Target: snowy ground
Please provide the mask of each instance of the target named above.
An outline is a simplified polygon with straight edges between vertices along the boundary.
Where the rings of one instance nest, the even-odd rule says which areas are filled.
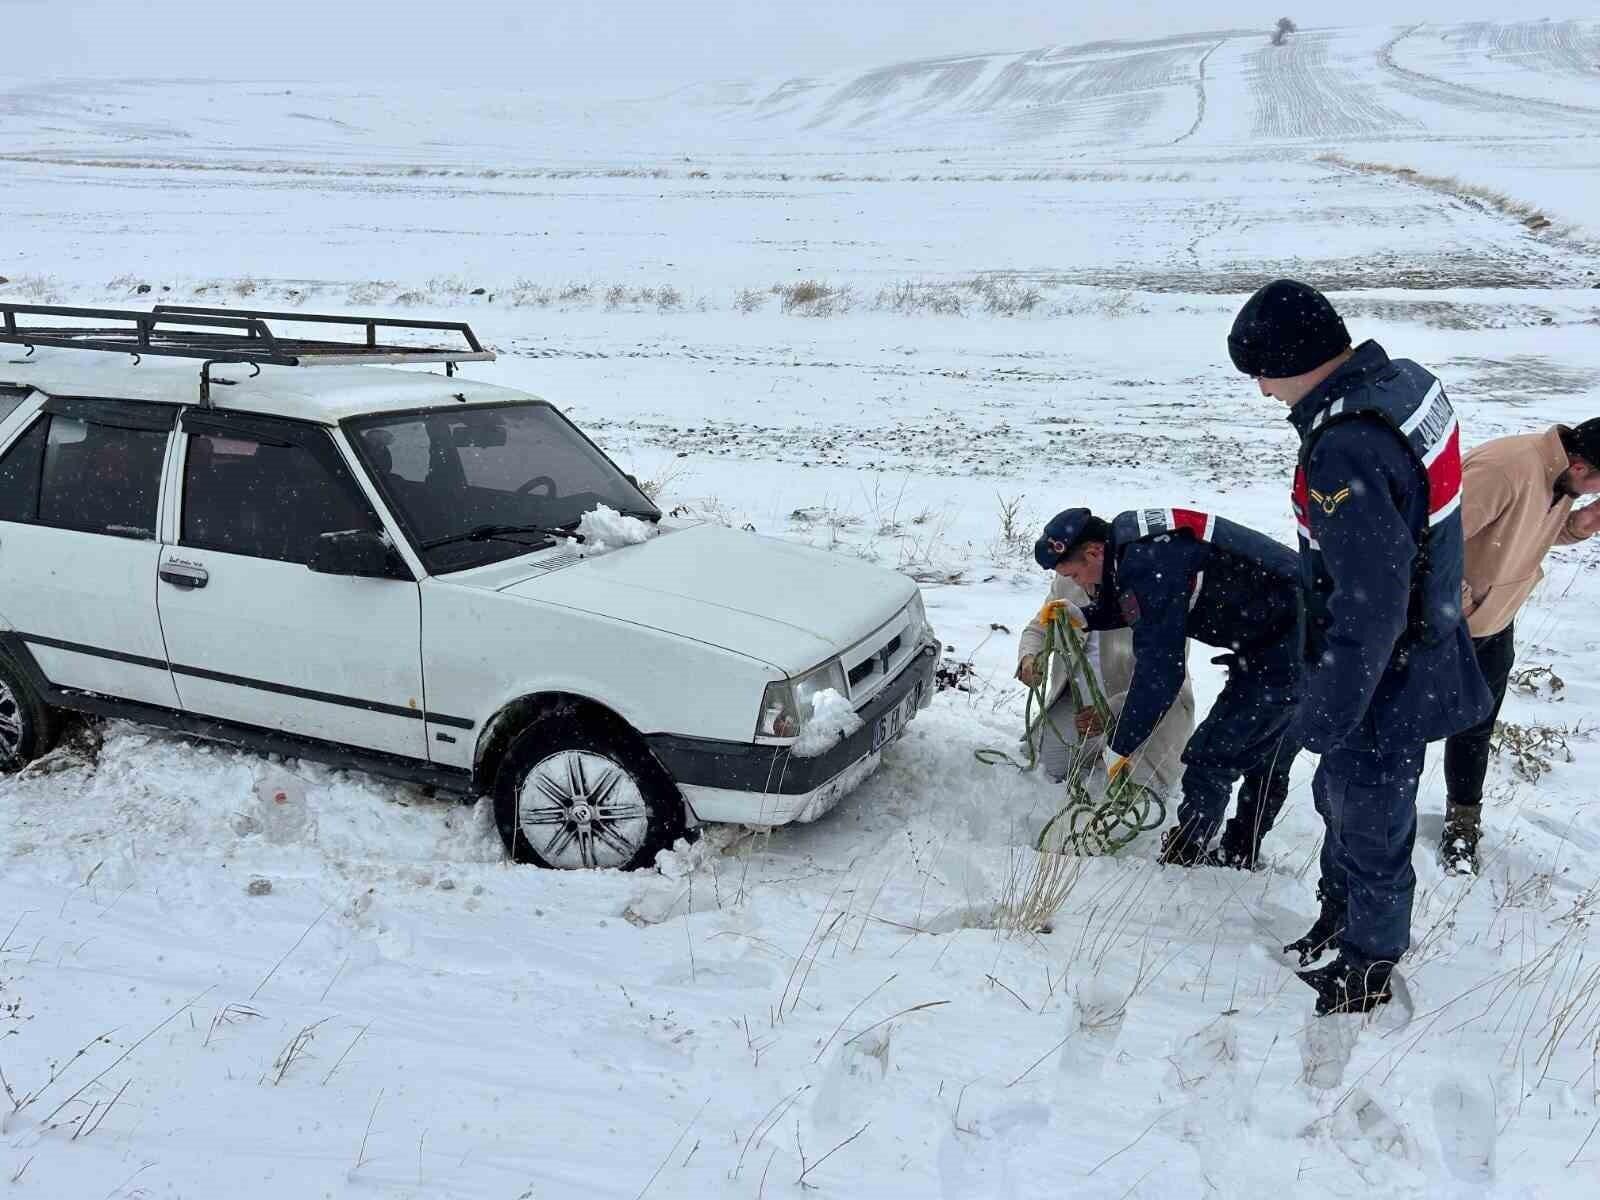
[[[551,874],[505,865],[489,814],[381,781],[107,724],[0,792],[0,1177],[17,1196],[762,1197],[1268,1196],[1590,1196],[1600,1167],[1599,809],[1594,794],[1600,697],[1600,545],[1561,550],[1519,627],[1519,665],[1554,667],[1560,690],[1531,677],[1504,713],[1570,749],[1492,765],[1486,868],[1477,880],[1444,878],[1430,856],[1443,802],[1436,763],[1424,777],[1409,1027],[1389,1012],[1343,1048],[1312,1037],[1309,996],[1270,950],[1310,921],[1318,839],[1304,760],[1266,872],[1156,868],[1151,836],[1115,859],[1087,861],[1050,934],[1015,939],[994,930],[994,912],[1059,798],[1036,779],[978,765],[972,751],[1015,737],[1014,637],[1045,591],[1026,554],[1040,522],[1062,506],[1194,503],[1288,538],[1289,427],[1227,364],[1223,337],[1243,292],[1282,272],[1334,288],[1353,329],[1436,369],[1458,403],[1469,443],[1600,411],[1600,233],[1591,206],[1600,156],[1597,24],[1311,31],[1275,57],[1241,33],[896,66],[858,78],[693,89],[651,105],[552,106],[527,95],[372,93],[303,84],[21,82],[0,90],[0,296],[78,302],[172,299],[466,315],[503,356],[473,374],[555,399],[674,509],[862,556],[915,575],[954,658],[974,664],[974,690],[943,693],[858,793],[818,824],[748,839],[720,831],[650,874]],[[1548,212],[1548,228],[1484,199],[1322,160],[1323,154],[1462,178]],[[1202,704],[1220,680],[1194,656]]]

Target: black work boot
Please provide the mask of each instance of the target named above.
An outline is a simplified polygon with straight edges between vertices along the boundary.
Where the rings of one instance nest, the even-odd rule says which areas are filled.
[[[1236,817],[1225,824],[1217,846],[1208,855],[1207,864],[1252,872],[1260,861],[1261,839],[1255,835],[1250,825]]]
[[[1318,917],[1306,934],[1283,947],[1283,953],[1296,955],[1301,966],[1307,967],[1321,957],[1328,949],[1332,948],[1343,931],[1345,923],[1345,914],[1342,908],[1336,908],[1325,899]]]
[[[1446,818],[1439,849],[1440,860],[1446,872],[1452,875],[1477,875],[1479,866],[1478,849],[1481,831],[1481,805],[1447,804]]]
[[[1160,864],[1193,867],[1202,864],[1206,858],[1206,844],[1204,840],[1198,840],[1190,836],[1189,832],[1183,827],[1173,827],[1163,835],[1158,860]]]
[[[1315,1015],[1319,1017],[1340,1013],[1366,1013],[1394,998],[1390,985],[1390,976],[1395,964],[1387,960],[1374,961],[1366,959],[1342,947],[1339,954],[1327,965],[1296,973],[1316,994]]]

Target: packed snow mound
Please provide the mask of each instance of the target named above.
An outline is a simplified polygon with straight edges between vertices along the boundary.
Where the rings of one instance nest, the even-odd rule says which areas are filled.
[[[831,749],[844,737],[848,737],[862,727],[862,722],[847,699],[832,688],[819,691],[813,698],[810,718],[804,725],[791,753],[800,757],[814,757]]]
[[[582,517],[576,531],[584,540],[578,552],[585,557],[595,557],[623,547],[642,543],[656,536],[660,530],[656,525],[634,517],[624,515],[605,505],[601,505]]]

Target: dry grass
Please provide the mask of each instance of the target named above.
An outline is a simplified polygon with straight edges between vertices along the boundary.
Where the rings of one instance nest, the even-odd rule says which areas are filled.
[[[827,317],[849,312],[855,303],[854,290],[848,285],[835,285],[812,279],[792,283],[772,285],[771,293],[780,297],[780,307],[784,313],[815,317]]]
[[[1499,214],[1518,221],[1531,232],[1563,236],[1570,235],[1573,231],[1569,225],[1557,226],[1549,215],[1535,206],[1488,187],[1463,180],[1455,176],[1430,175],[1408,167],[1349,159],[1342,155],[1330,153],[1318,156],[1318,161],[1365,174],[1387,175],[1435,192],[1476,202]]]
[[[969,317],[1088,316],[1115,319],[1143,313],[1135,294],[1124,289],[1077,289],[1065,294],[1051,294],[1049,281],[1034,282],[1000,274],[985,274],[959,280],[903,280],[864,294],[850,284],[812,278],[760,287],[741,286],[719,295],[695,292],[670,282],[644,284],[480,278],[449,275],[408,282],[384,279],[361,280],[344,284],[308,285],[303,281],[221,276],[199,279],[176,277],[144,279],[126,274],[109,278],[103,285],[103,303],[138,304],[149,302],[249,304],[259,307],[299,308],[315,300],[317,307],[376,309],[391,307],[459,309],[478,305],[558,311],[654,312],[727,311],[750,315],[770,312],[773,297],[781,314],[814,318],[840,317],[859,312],[880,312],[911,316]],[[80,288],[69,288],[50,276],[29,274],[0,283],[0,294],[8,299],[41,303],[92,302],[102,299]]]
[[[872,305],[873,309],[906,314],[963,315],[980,312],[990,315],[1013,316],[1033,312],[1043,304],[1045,298],[1037,288],[1003,277],[980,276],[964,282],[924,282],[904,281],[879,290]]]
[[[923,181],[972,184],[1026,182],[1092,183],[1097,182],[1189,182],[1196,177],[1190,172],[1150,171],[1137,173],[1107,170],[1052,170],[916,173],[895,176],[834,170],[803,174],[789,171],[674,169],[658,165],[528,168],[480,167],[453,167],[430,164],[364,164],[359,167],[336,167],[325,163],[274,161],[233,162],[147,158],[74,157],[60,154],[0,153],[0,161],[112,171],[149,171],[361,179],[436,179],[493,181],[609,179],[774,182],[849,184],[905,183]]]
[[[1085,859],[1061,850],[1037,851],[1018,848],[1012,852],[1009,868],[995,916],[996,927],[1014,935],[1030,935],[1048,931],[1057,912],[1063,907],[1082,877]]]

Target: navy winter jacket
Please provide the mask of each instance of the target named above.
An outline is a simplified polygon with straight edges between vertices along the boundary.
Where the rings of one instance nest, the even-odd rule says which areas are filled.
[[[1321,754],[1340,748],[1373,750],[1442,738],[1477,723],[1487,713],[1489,698],[1458,606],[1461,564],[1458,512],[1459,467],[1455,471],[1452,497],[1448,463],[1438,469],[1435,503],[1430,505],[1430,473],[1401,432],[1407,411],[1424,415],[1430,402],[1449,407],[1431,374],[1404,360],[1391,361],[1378,344],[1368,341],[1344,366],[1291,410],[1289,418],[1311,449],[1297,474],[1295,505],[1302,524],[1301,567],[1308,608],[1305,691],[1295,730],[1308,749]],[[1426,581],[1420,579],[1419,545],[1429,545]],[[1439,453],[1458,454],[1458,446],[1442,444]],[[1443,439],[1454,438],[1454,415]]]
[[[1180,692],[1185,673],[1185,644],[1188,637],[1238,655],[1241,665],[1258,676],[1264,687],[1282,689],[1285,703],[1292,703],[1299,672],[1300,610],[1295,552],[1258,532],[1209,515],[1177,510],[1177,529],[1167,529],[1173,509],[1122,514],[1112,522],[1112,536],[1106,550],[1106,576],[1086,619],[1091,629],[1132,628],[1135,671],[1110,746],[1115,755],[1129,755],[1142,746]],[[1209,531],[1213,541],[1194,534],[1185,525]]]

